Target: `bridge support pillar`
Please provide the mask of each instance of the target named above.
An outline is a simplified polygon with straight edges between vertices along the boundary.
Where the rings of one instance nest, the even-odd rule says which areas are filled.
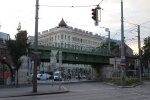
[[[92,65],[92,79],[95,80],[104,80],[113,76],[113,66],[111,65]]]
[[[100,67],[97,66],[99,65],[92,65],[92,79],[95,80],[100,80],[101,79],[100,75],[101,77],[100,72],[101,72]]]

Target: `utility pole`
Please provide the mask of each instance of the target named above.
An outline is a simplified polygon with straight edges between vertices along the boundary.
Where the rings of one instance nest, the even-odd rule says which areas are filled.
[[[125,59],[125,48],[124,37],[125,39],[124,34],[124,24],[123,11],[123,0],[121,0],[121,59]]]
[[[38,42],[38,16],[39,4],[39,0],[36,0],[36,4],[35,15],[35,31],[34,44],[34,64],[33,77],[33,82],[32,80],[33,84],[33,92],[37,92],[37,60],[38,62],[37,58],[38,54],[37,55],[38,48],[37,50]]]
[[[142,67],[141,60],[141,55],[142,57],[141,52],[141,47],[140,34],[140,25],[138,25],[138,43],[139,55],[139,66],[138,64],[139,68],[139,77],[141,82],[141,65]]]
[[[123,10],[123,0],[121,0],[121,63],[120,61],[121,68],[121,72],[122,84],[123,82],[123,77],[125,76],[125,72],[124,69],[125,71],[124,66],[126,66],[125,52],[125,48],[124,37],[125,39],[124,34],[124,23]]]

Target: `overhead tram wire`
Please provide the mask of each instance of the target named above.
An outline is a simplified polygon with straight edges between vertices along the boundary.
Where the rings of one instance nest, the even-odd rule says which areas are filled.
[[[143,26],[142,25],[150,22],[150,21],[146,21],[148,22],[145,22],[141,24],[138,24],[142,27],[148,29],[150,29],[150,28]],[[132,25],[133,25],[137,27],[139,25],[137,24],[126,21],[125,22]],[[134,30],[134,29],[133,28],[133,30]]]
[[[55,6],[45,5],[41,5],[39,6],[48,7],[66,7],[70,8],[83,7],[89,7],[96,6],[98,5],[93,5],[81,6]]]
[[[102,1],[97,5],[100,5],[103,1],[104,0],[100,0]]]
[[[124,21],[124,22],[132,25],[137,26],[139,24],[131,23],[133,22]]]
[[[81,6],[56,6],[44,5],[40,5],[38,6],[49,7],[66,7],[70,8],[83,7],[87,7],[98,6],[96,5],[87,5],[83,6],[85,5]],[[104,0],[100,0],[102,1],[97,5],[100,5],[103,1]]]
[[[141,24],[140,25],[146,24],[150,22],[150,21],[147,21]]]
[[[150,28],[144,26],[140,26],[147,29],[150,29]]]
[[[139,24],[141,27],[145,28],[150,29],[150,28],[143,26],[142,25],[150,22],[150,21],[146,21],[148,22],[145,22],[141,24]],[[138,26],[138,24],[133,23],[127,21],[123,21],[129,24],[131,24],[135,26]]]

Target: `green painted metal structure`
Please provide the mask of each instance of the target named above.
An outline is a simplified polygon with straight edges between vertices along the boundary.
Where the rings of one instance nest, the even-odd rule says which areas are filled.
[[[55,50],[62,51],[62,63],[74,63],[83,64],[81,63],[86,64],[108,64],[109,62],[109,58],[112,58],[113,56],[113,55],[109,53],[107,49],[103,49],[95,50],[88,51],[76,49],[69,48],[55,47],[39,46],[38,45],[38,50],[40,53],[40,57],[41,61],[48,62],[50,61],[50,56],[51,50]],[[33,46],[30,46],[29,51],[29,55],[31,56],[34,49],[33,50]]]

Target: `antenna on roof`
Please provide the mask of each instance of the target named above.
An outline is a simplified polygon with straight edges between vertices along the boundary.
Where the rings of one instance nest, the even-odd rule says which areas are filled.
[[[1,28],[1,21],[0,23],[0,30]]]
[[[18,33],[21,29],[21,23],[19,21],[17,29]]]

